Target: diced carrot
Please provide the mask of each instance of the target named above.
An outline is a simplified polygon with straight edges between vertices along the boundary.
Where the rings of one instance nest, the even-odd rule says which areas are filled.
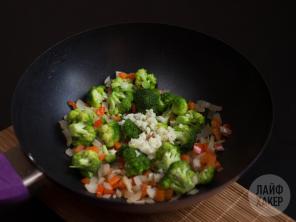
[[[113,176],[112,177],[108,179],[108,183],[113,187],[118,183],[120,183],[118,182],[122,179],[118,176],[115,175]]]
[[[217,159],[216,156],[217,155],[213,152],[208,150],[208,151],[202,154],[200,160],[202,168],[203,167],[210,166],[215,167]]]
[[[85,147],[82,145],[80,145],[76,147],[73,149],[74,154],[75,153],[77,153],[83,150],[84,150]]]
[[[99,153],[99,148],[95,146],[90,146],[92,147],[87,147],[86,150],[90,150],[95,152],[98,153]]]
[[[222,124],[220,118],[219,118],[215,116],[214,116],[211,121],[211,126],[215,128],[219,128],[221,125]]]
[[[121,148],[122,144],[120,142],[116,142],[114,145],[114,147],[117,151],[118,150]]]
[[[113,118],[112,119],[118,122],[121,121],[121,117],[119,115],[115,115],[111,117]]]
[[[94,127],[97,128],[101,126],[102,124],[102,119],[100,118],[94,123]]]
[[[103,185],[101,184],[100,183],[97,187],[96,194],[97,197],[101,197],[104,193],[104,189],[105,190]]]
[[[212,127],[211,131],[214,136],[216,140],[221,140],[221,133],[220,128]]]
[[[190,110],[194,110],[196,107],[196,103],[195,103],[191,101],[189,101],[188,104],[188,109]]]
[[[109,190],[111,189],[104,189],[104,194],[113,194],[114,192],[114,190],[113,189]]]
[[[148,185],[144,183],[142,183],[141,188],[141,194],[142,192],[141,198],[143,198],[147,196],[147,191]]]
[[[89,184],[90,183],[90,179],[86,177],[82,179],[81,178],[81,183],[85,184]]]
[[[103,116],[105,113],[105,109],[106,111],[105,106],[101,106],[97,109],[96,114],[99,116]]]
[[[103,161],[105,158],[106,154],[102,153],[99,155],[99,160]]]
[[[122,180],[122,179],[118,182],[117,187],[121,190],[125,189],[125,185],[123,181]]]
[[[68,100],[67,103],[72,109],[76,109],[77,107],[76,103],[74,101],[70,100]]]
[[[119,74],[118,72],[118,77],[123,78],[121,79],[126,79],[128,75],[128,74],[124,72],[120,72]]]
[[[127,77],[127,78],[132,80],[135,79],[135,73],[129,73]]]
[[[157,188],[156,187],[156,191],[155,195],[154,200],[158,202],[161,202],[165,200],[165,191],[163,189]]]
[[[166,189],[165,192],[165,200],[171,200],[173,196],[173,190],[171,189]]]
[[[187,154],[182,154],[181,156],[181,160],[186,161],[188,163],[190,163],[190,156]]]

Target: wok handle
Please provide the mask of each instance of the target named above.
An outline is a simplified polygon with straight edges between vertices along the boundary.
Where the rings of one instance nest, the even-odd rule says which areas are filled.
[[[43,173],[36,168],[34,164],[34,160],[29,153],[26,157],[19,147],[15,147],[0,155],[0,205],[8,204],[13,203],[17,203],[21,202],[25,200],[30,196],[29,194],[40,190],[47,181]]]
[[[29,194],[28,190],[23,183],[22,179],[17,173],[5,156],[2,154],[0,154],[0,204],[6,204],[20,202],[26,200],[29,196]]]

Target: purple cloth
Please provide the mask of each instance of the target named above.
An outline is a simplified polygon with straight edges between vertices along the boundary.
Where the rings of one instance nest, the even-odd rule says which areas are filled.
[[[28,198],[29,194],[28,190],[27,189],[23,184],[22,180],[15,170],[3,154],[0,154],[0,204],[5,204],[19,202],[24,200]]]

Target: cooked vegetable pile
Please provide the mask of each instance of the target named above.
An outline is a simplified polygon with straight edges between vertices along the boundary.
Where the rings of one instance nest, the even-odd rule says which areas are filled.
[[[211,182],[214,178],[214,174],[223,169],[217,158],[216,151],[224,151],[223,144],[226,138],[231,134],[230,126],[222,123],[219,112],[223,108],[201,100],[193,102],[171,92],[158,89],[156,76],[145,69],[140,69],[135,73],[116,72],[114,80],[108,76],[103,85],[93,86],[89,91],[85,101],[68,101],[68,105],[73,109],[59,122],[66,138],[68,148],[65,153],[72,158],[70,167],[80,172],[82,178],[81,181],[89,192],[94,194],[99,198],[125,198],[128,203],[136,203],[140,204],[167,201],[175,199],[184,194],[194,194],[198,192],[198,188]]]

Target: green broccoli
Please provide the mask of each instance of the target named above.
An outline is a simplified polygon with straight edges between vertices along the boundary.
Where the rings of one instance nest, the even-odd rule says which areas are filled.
[[[174,100],[172,106],[172,112],[177,115],[184,115],[187,111],[188,110],[188,106],[186,101],[183,97],[177,96]]]
[[[99,136],[101,140],[105,143],[107,147],[113,147],[115,143],[119,141],[120,139],[120,128],[119,124],[115,121],[111,121],[108,123],[103,125],[97,129],[98,131]]]
[[[107,98],[107,95],[105,91],[105,86],[93,86],[88,93],[88,94],[87,100],[89,104],[90,105],[93,107],[98,108],[101,104],[103,101],[103,100]]]
[[[75,123],[82,122],[91,125],[93,124],[95,116],[95,113],[90,111],[78,109],[79,108],[72,110],[71,110],[68,114],[66,118],[67,122],[71,124],[71,123]]]
[[[213,180],[215,172],[215,168],[210,166],[207,167],[201,171],[198,175],[198,183],[201,184],[207,184],[211,182]]]
[[[106,146],[107,145],[103,145],[100,149],[100,152],[104,154],[105,154],[105,159],[104,159],[107,163],[111,163],[111,162],[115,161],[116,157],[116,151],[114,149],[108,150]]]
[[[163,172],[167,170],[170,166],[173,163],[180,160],[180,154],[179,147],[168,142],[164,142],[160,148],[157,151],[155,155],[154,164],[158,170]]]
[[[176,118],[176,124],[184,124],[189,125],[196,128],[196,129],[200,129],[200,128],[205,122],[205,117],[201,114],[195,111],[191,110],[190,110],[185,113],[186,114],[180,115]]]
[[[109,105],[109,113],[113,115],[115,115],[119,113],[125,113],[129,111],[131,109],[133,97],[133,93],[131,92],[127,92],[125,93],[121,91],[112,91],[111,95],[108,97],[107,101]]]
[[[84,123],[80,122],[78,123],[73,123],[69,125],[69,130],[72,137],[72,144],[75,146],[82,145],[89,146],[94,140],[96,136],[96,133],[93,127]]]
[[[142,68],[143,69],[139,69],[135,74],[136,79],[135,80],[135,84],[138,88],[149,89],[154,89],[156,87],[157,81],[156,77],[151,73],[152,74],[148,74],[147,70]]]
[[[98,157],[97,153],[91,150],[83,150],[73,155],[72,160],[72,165],[69,167],[80,169],[81,174],[84,176],[88,177],[92,177],[98,170],[101,164],[101,162]]]
[[[171,108],[172,105],[174,100],[176,97],[175,95],[169,92],[166,92],[161,94],[161,99],[164,104],[165,108],[166,109]]]
[[[184,161],[180,160],[181,161],[174,162],[169,168],[162,179],[161,178],[160,184],[163,188],[167,189],[172,188],[176,193],[183,194],[190,191],[191,190],[196,186],[198,182],[198,178],[197,174],[193,171],[191,169],[188,163]]]
[[[145,110],[153,109],[154,112],[158,113],[163,111],[164,107],[164,105],[160,98],[160,94],[158,90],[154,89],[140,89],[135,92],[134,100],[137,110],[138,111],[144,113],[147,111]]]
[[[188,126],[188,125],[179,124],[172,127],[175,129],[176,133],[176,138],[175,143],[181,146],[182,150],[182,152],[191,150],[195,142],[196,138],[197,131],[196,128]]]
[[[111,85],[112,89],[116,91],[117,90],[125,92],[133,92],[134,88],[134,86],[130,79],[123,79],[119,77],[116,77],[116,78],[112,80]]]
[[[141,131],[136,124],[131,121],[130,119],[126,119],[123,125],[122,126],[122,134],[123,134],[125,139],[130,140],[132,138],[138,138],[141,133]]]
[[[150,161],[146,155],[140,152],[136,149],[135,148],[125,147],[125,148],[122,153],[123,159],[124,157],[124,163],[125,161],[124,167],[127,177],[139,175],[143,173],[144,171],[149,169],[150,165]]]

